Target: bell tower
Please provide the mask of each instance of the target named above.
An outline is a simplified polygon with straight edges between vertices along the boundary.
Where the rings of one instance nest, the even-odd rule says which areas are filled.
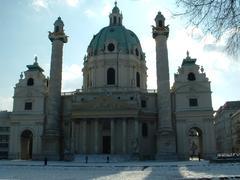
[[[54,31],[49,33],[49,38],[52,43],[51,65],[50,70],[49,91],[48,95],[47,108],[47,118],[45,124],[43,139],[43,152],[46,157],[51,160],[59,160],[60,156],[60,126],[61,104],[61,94],[62,72],[62,65],[63,47],[64,43],[67,43],[67,37],[64,32],[64,24],[60,17],[54,22]]]
[[[169,71],[168,58],[167,39],[169,34],[169,30],[168,26],[165,26],[165,18],[159,11],[155,19],[156,25],[152,29],[152,35],[155,40],[156,44],[156,58],[157,80],[157,92],[158,114],[158,121],[157,144],[157,152],[156,159],[167,159],[176,158],[176,143],[175,134],[173,128],[172,120],[171,99],[170,92]]]

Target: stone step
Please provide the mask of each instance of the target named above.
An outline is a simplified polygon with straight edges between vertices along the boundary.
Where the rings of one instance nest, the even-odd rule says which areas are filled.
[[[86,161],[89,163],[96,163],[119,162],[126,162],[131,160],[131,155],[119,155],[103,154],[75,154],[74,157],[74,162],[81,162],[86,163]]]

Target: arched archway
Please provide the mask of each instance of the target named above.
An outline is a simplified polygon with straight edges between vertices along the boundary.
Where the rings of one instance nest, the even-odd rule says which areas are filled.
[[[202,140],[202,130],[200,128],[196,127],[193,127],[188,130],[188,144],[189,154],[190,158],[199,157],[197,156],[202,155],[202,149],[203,151],[202,143],[203,145]]]
[[[32,151],[33,139],[33,135],[31,131],[29,130],[24,130],[21,135],[21,159],[31,159],[32,157]]]

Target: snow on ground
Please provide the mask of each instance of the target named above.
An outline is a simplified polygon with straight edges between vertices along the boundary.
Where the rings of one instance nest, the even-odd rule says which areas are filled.
[[[192,178],[210,178],[217,179],[221,177],[236,178],[234,179],[240,178],[240,163],[224,163],[218,164],[205,161],[198,162],[198,161],[169,162],[133,162],[111,163],[87,163],[89,164],[72,162],[49,162],[47,166],[44,166],[42,161],[25,161],[17,160],[13,161],[7,160],[0,160],[0,180],[5,180],[9,179],[14,180],[80,180],[88,180],[92,179],[103,180],[128,180],[135,180],[144,179],[149,180],[156,179],[161,180],[168,179],[166,180]]]

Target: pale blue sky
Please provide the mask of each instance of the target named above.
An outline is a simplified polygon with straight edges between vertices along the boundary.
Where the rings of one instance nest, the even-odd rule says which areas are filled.
[[[0,110],[12,110],[12,98],[14,91],[14,86],[18,82],[20,73],[26,70],[26,65],[33,63],[34,56],[37,55],[39,64],[45,69],[45,75],[49,75],[49,67],[51,52],[51,44],[48,38],[48,31],[53,31],[53,23],[60,15],[65,24],[65,32],[69,37],[69,41],[64,48],[63,83],[63,91],[73,91],[82,87],[82,72],[83,58],[86,53],[87,46],[94,34],[98,33],[100,29],[109,24],[109,20],[108,16],[114,5],[114,0],[13,0],[1,0],[0,11],[1,42],[0,47],[0,66],[1,70],[0,79],[1,84],[0,89]],[[175,5],[175,0],[162,1],[156,0],[122,0],[117,3],[123,14],[123,25],[136,33],[140,40],[143,50],[146,54],[146,58],[148,69],[148,89],[156,89],[155,54],[155,45],[151,33],[151,27],[154,23],[154,18],[159,10],[166,16],[166,23],[170,25],[170,35],[168,40],[169,60],[171,83],[173,82],[174,75],[181,64],[182,59],[186,57],[186,51],[190,50],[190,56],[197,59],[197,64],[203,65],[211,83],[213,92],[212,97],[213,105],[215,110],[226,101],[233,100],[240,100],[239,86],[240,82],[240,61],[232,60],[220,51],[223,42],[215,43],[212,35],[203,35],[201,29],[195,29],[193,32],[191,27],[187,29],[183,18],[173,18],[170,13],[180,11]]]

